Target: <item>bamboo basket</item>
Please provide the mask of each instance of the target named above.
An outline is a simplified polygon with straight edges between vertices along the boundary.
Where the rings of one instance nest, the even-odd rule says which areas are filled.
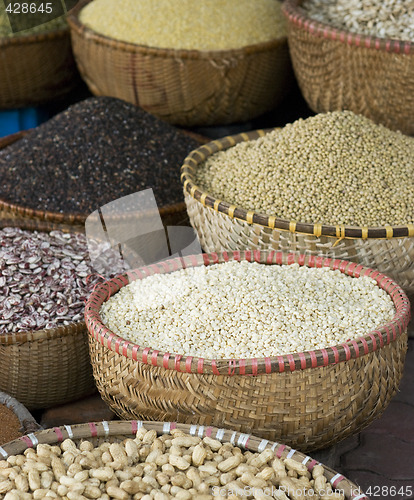
[[[89,334],[90,355],[96,384],[102,397],[121,418],[134,418],[154,420],[175,420],[182,423],[233,428],[239,432],[252,433],[269,440],[281,440],[304,451],[326,447],[359,431],[383,412],[396,390],[401,379],[407,344],[407,328],[410,306],[406,295],[394,281],[378,272],[350,262],[319,257],[273,252],[247,251],[221,254],[205,254],[174,259],[126,273],[98,286],[91,295],[85,308],[85,319]],[[262,359],[213,360],[160,352],[155,346],[138,346],[118,336],[104,326],[100,317],[100,306],[127,283],[155,274],[161,274],[183,268],[244,259],[274,265],[297,263],[311,267],[330,267],[352,276],[369,275],[392,296],[397,312],[392,322],[353,341],[319,350]]]
[[[243,449],[255,452],[261,452],[268,448],[274,451],[276,457],[283,459],[290,458],[301,464],[305,464],[310,472],[319,462],[304,454],[281,443],[270,442],[251,435],[241,434],[236,431],[196,425],[188,425],[172,422],[139,421],[135,420],[129,421],[115,421],[91,422],[83,424],[61,426],[37,432],[10,442],[0,448],[0,454],[5,460],[8,456],[21,454],[29,448],[34,448],[39,444],[57,445],[67,438],[71,439],[77,444],[85,440],[91,441],[96,447],[104,442],[120,442],[126,439],[134,438],[138,430],[143,426],[148,430],[155,430],[158,435],[167,434],[174,429],[178,429],[190,434],[202,438],[207,436],[218,440],[224,443],[230,443]],[[324,464],[326,478],[334,490],[342,491],[345,496],[346,500],[370,500],[361,491],[357,485]]]
[[[42,429],[42,428],[36,421],[26,407],[14,398],[4,392],[0,392],[0,404],[4,405],[12,411],[18,419],[21,425],[20,433],[25,434],[36,432]]]
[[[392,129],[397,129],[408,135],[414,135],[414,43],[397,40],[371,37],[336,29],[329,25],[310,19],[301,7],[303,0],[286,0],[283,8],[288,24],[288,38],[290,53],[295,74],[304,97],[311,109],[316,112],[322,112],[346,109],[365,116]]]
[[[213,141],[192,152],[184,161],[181,177],[184,188],[185,200],[190,221],[197,233],[203,250],[209,252],[228,250],[232,251],[245,249],[278,250],[349,260],[365,266],[375,268],[394,279],[412,299],[414,294],[414,225],[401,226],[369,227],[333,226],[322,224],[310,224],[287,220],[243,209],[223,200],[219,200],[195,184],[195,171],[206,158],[219,151],[225,150],[240,142],[254,140],[265,135],[266,131],[256,130]]]
[[[286,37],[233,50],[209,51],[162,49],[118,41],[99,34],[88,28],[79,21],[79,12],[90,0],[83,0],[77,5],[68,18],[71,31],[73,50],[80,73],[93,94],[117,97],[134,104],[168,122],[185,126],[224,124],[247,121],[273,109],[287,94],[293,75],[290,62]]]
[[[69,28],[44,33],[0,38],[0,108],[6,109],[33,106],[37,106],[62,97],[66,95],[80,83],[80,79],[72,53]]]
[[[8,202],[0,197],[0,218],[18,218],[52,222],[58,224],[65,224],[72,225],[77,230],[83,230],[85,221],[90,214],[77,214],[56,212],[40,209],[34,209],[18,204]],[[182,202],[169,205],[159,208],[159,213],[164,226],[188,225],[188,219],[185,202]],[[0,150],[1,150],[23,138],[30,131],[21,131],[0,139]],[[196,140],[201,144],[208,142],[208,139],[201,135],[193,133],[189,131],[182,131],[183,133]],[[134,215],[120,219],[120,223],[127,224],[132,224],[135,219]],[[143,214],[136,214],[137,218]]]
[[[66,403],[95,392],[95,388],[89,356],[85,323],[83,321],[64,326],[42,330],[0,335],[0,390],[11,395],[31,410],[50,407]],[[74,230],[71,228],[33,220],[5,219],[0,221],[0,228],[9,227],[18,227],[29,230],[50,231],[54,229]]]

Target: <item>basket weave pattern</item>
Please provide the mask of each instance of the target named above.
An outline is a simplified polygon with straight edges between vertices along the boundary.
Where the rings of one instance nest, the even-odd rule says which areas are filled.
[[[283,9],[288,21],[288,36],[290,52],[294,69],[299,85],[306,100],[313,111],[320,112],[347,109],[366,116],[377,122],[410,135],[414,135],[414,43],[377,38],[349,33],[308,18],[306,12],[301,8],[302,0],[286,0]]]
[[[90,352],[95,380],[102,397],[121,418],[143,418],[157,420],[175,420],[185,423],[231,427],[241,432],[252,432],[265,439],[281,439],[290,445],[306,450],[327,446],[358,431],[383,412],[395,392],[401,379],[406,349],[409,302],[402,290],[391,280],[378,273],[348,262],[274,253],[247,253],[205,255],[197,258],[184,257],[185,267],[245,258],[270,264],[295,263],[319,267],[328,266],[354,276],[366,273],[375,278],[381,286],[390,291],[398,311],[393,323],[358,340],[327,349],[272,358],[239,360],[209,360],[163,353],[148,347],[135,345],[119,337],[106,328],[100,320],[99,311],[102,303],[132,279],[139,279],[150,274],[168,272],[175,268],[173,261],[140,269],[99,286],[88,301],[85,316],[89,333]]]
[[[0,38],[0,108],[20,108],[30,106],[39,105],[63,96],[76,87],[80,81],[72,53],[69,28],[42,34],[19,36],[8,38]]]
[[[95,389],[89,357],[85,322],[72,323],[71,325],[48,329],[10,334],[0,334],[0,390],[11,395],[31,410],[59,405],[92,393]],[[18,219],[6,220],[0,220],[0,228],[7,227],[19,227],[23,229],[45,231],[64,228],[50,224],[30,220],[24,221]]]
[[[288,91],[292,73],[286,37],[240,49],[217,51],[196,51],[153,48],[115,40],[99,34],[84,26],[78,19],[79,11],[91,0],[86,0],[77,5],[68,19],[71,29],[73,49],[80,73],[93,94],[116,97],[137,105],[168,122],[185,126],[221,124],[249,120],[274,108]]]
[[[188,425],[172,422],[132,421],[90,422],[86,424],[67,425],[37,432],[10,442],[0,448],[0,455],[5,459],[11,455],[23,454],[26,449],[35,447],[39,444],[55,445],[70,437],[77,445],[83,440],[88,440],[97,446],[104,442],[120,442],[126,439],[135,437],[136,432],[143,426],[148,430],[156,430],[158,435],[169,433],[172,429],[178,429],[195,436],[202,438],[207,436],[225,443],[229,442],[236,446],[254,452],[261,452],[267,449],[271,449],[277,457],[282,459],[289,458],[306,465],[310,473],[319,462],[300,452],[280,443],[270,442],[248,434],[242,434],[232,430],[196,425]],[[369,500],[366,496],[360,492],[357,486],[339,473],[324,465],[325,476],[333,488],[344,491],[346,500]]]

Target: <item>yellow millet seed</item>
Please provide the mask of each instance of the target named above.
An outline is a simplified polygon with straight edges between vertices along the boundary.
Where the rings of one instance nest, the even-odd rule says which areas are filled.
[[[244,142],[209,157],[196,172],[196,183],[215,197],[244,208],[286,219],[309,223],[340,224],[360,226],[381,226],[414,223],[414,139],[376,124],[367,118],[348,111],[340,111],[318,115],[289,124],[280,130],[275,130],[256,140]]]
[[[204,0],[139,0],[118,0],[114,4],[113,0],[94,0],[81,11],[79,20],[94,31],[115,39],[152,47],[197,50],[221,50],[238,48],[286,36],[285,22],[281,10],[281,3],[277,0]]]

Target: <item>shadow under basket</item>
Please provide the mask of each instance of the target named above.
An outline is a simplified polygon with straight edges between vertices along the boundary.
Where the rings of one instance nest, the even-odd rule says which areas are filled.
[[[276,252],[269,253],[256,251],[191,256],[167,261],[127,273],[98,286],[91,295],[86,305],[85,319],[89,334],[90,354],[95,380],[102,397],[121,418],[133,418],[168,421],[175,420],[182,423],[233,428],[239,432],[255,434],[265,439],[282,441],[303,451],[326,447],[361,430],[384,411],[398,387],[402,374],[407,346],[407,327],[410,311],[409,301],[403,291],[393,280],[377,272],[351,262]],[[350,276],[370,276],[392,296],[397,313],[390,323],[352,341],[324,349],[261,359],[213,360],[160,352],[156,347],[138,346],[120,337],[105,327],[100,317],[100,306],[127,283],[155,274],[162,274],[186,267],[214,264],[230,260],[249,260],[271,265],[292,264],[337,269]]]
[[[414,42],[372,37],[341,30],[309,18],[306,11],[302,8],[303,0],[286,0],[282,8],[287,19],[289,49],[295,74],[304,97],[311,109],[316,112],[322,112],[346,109],[365,116],[392,129],[399,130],[408,135],[414,135]]]
[[[293,77],[286,36],[266,42],[248,46],[239,49],[208,51],[164,49],[123,42],[102,35],[86,27],[79,19],[79,13],[90,0],[79,2],[68,17],[71,32],[74,55],[81,75],[94,95],[105,95],[119,98],[136,105],[170,123],[185,126],[219,125],[247,121],[271,110],[287,95]]]
[[[301,464],[305,464],[310,473],[319,462],[306,455],[283,444],[266,441],[252,435],[241,434],[236,431],[196,425],[186,425],[174,422],[130,421],[93,422],[71,426],[67,425],[44,430],[10,442],[0,448],[0,452],[5,460],[8,456],[22,454],[29,448],[36,448],[37,444],[59,445],[63,440],[70,438],[78,445],[85,440],[91,442],[94,446],[98,446],[104,442],[121,442],[126,439],[133,439],[139,429],[143,427],[148,430],[155,430],[158,436],[170,433],[174,428],[201,438],[208,437],[218,440],[223,443],[230,443],[243,449],[253,452],[261,452],[267,449],[271,449],[277,457],[283,460],[289,458]],[[325,465],[321,464],[324,468],[324,476],[333,489],[339,491],[344,495],[346,500],[369,500],[367,496],[363,494],[358,486],[340,474]]]
[[[90,394],[96,390],[93,379],[88,350],[88,343],[85,322],[81,321],[66,326],[18,333],[0,334],[0,390],[11,395],[31,410],[50,407],[69,402]],[[45,222],[37,221],[13,219],[2,219],[0,223],[0,229],[6,227],[16,227],[33,231],[70,230],[74,229]]]

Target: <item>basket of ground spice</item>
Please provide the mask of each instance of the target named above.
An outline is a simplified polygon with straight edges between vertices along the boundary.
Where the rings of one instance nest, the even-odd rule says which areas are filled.
[[[220,426],[255,434],[265,439],[281,440],[302,450],[322,448],[358,431],[382,413],[395,392],[401,379],[407,344],[407,328],[410,306],[406,295],[396,283],[378,272],[348,261],[276,252],[245,252],[193,255],[130,271],[96,287],[87,302],[85,315],[95,380],[102,397],[121,418],[174,419],[183,423]]]
[[[80,80],[72,52],[69,28],[63,16],[45,23],[37,25],[23,31],[13,32],[5,11],[3,5],[0,9],[0,108],[7,109],[39,105],[62,97],[72,90],[79,84]],[[32,22],[37,14],[31,13]]]
[[[414,8],[412,3],[403,0],[288,0],[284,4],[283,9],[287,19],[289,48],[297,80],[308,105],[317,112],[347,109],[364,115],[377,122],[410,135],[414,135]]]
[[[260,130],[225,138],[210,143],[193,152],[185,161],[182,172],[186,203],[190,220],[197,232],[202,248],[206,251],[253,249],[280,250],[352,260],[365,266],[375,268],[396,280],[410,296],[414,293],[414,200],[413,169],[414,139],[393,131],[349,111],[337,111],[301,119],[280,129],[266,133]]]
[[[30,413],[25,406],[9,395],[3,392],[0,392],[0,446],[18,438],[25,434],[32,433],[41,429],[41,427]]]
[[[229,498],[296,500],[304,498],[317,498],[323,500],[368,500],[359,487],[340,474],[298,451],[283,444],[266,441],[254,436],[230,430],[168,422],[132,421],[93,422],[44,430],[6,444],[0,449],[3,459],[0,463],[1,475],[6,478],[1,483],[5,495],[3,499],[26,498],[114,498],[122,500],[144,499],[167,500],[171,498],[206,500]],[[37,464],[42,464],[41,475],[36,468]]]
[[[281,12],[281,2],[273,0],[228,0],[224,3],[218,0],[163,0],[156,3],[149,1],[118,0],[116,9],[111,1],[103,0],[79,2],[68,18],[70,26],[74,53],[81,75],[95,95],[108,95],[124,99],[171,123],[186,126],[222,124],[249,120],[274,108],[288,92],[292,74],[287,44],[285,21]]]
[[[162,220],[174,226],[187,218],[180,180],[180,166],[186,155],[200,144],[198,140],[129,103],[117,99],[105,97],[94,97],[77,103],[25,135],[22,139],[17,141],[0,151],[0,210],[23,217],[82,225],[89,214],[111,201],[152,187]]]
[[[97,278],[87,278],[92,273],[85,236],[74,232],[72,227],[65,227],[39,221],[13,219],[9,220],[0,220],[0,285],[1,289],[0,304],[0,389],[13,396],[30,409],[43,408],[65,403],[91,393],[95,390],[89,357],[86,330],[83,318],[84,302]]]

